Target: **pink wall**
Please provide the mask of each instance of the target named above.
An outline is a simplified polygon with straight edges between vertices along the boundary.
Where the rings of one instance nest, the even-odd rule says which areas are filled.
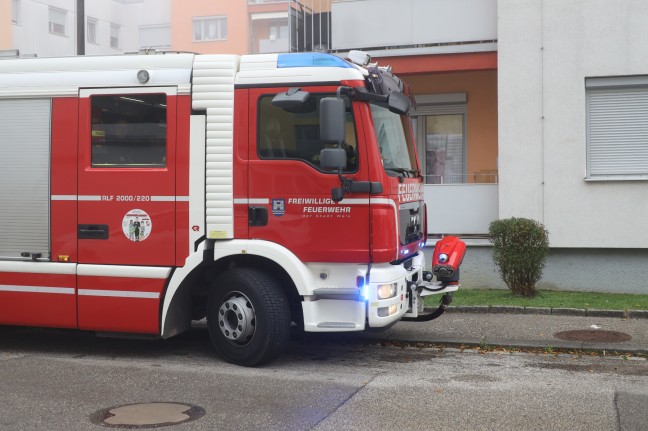
[[[12,32],[13,27],[11,19],[12,15],[12,4],[11,0],[0,0],[0,49],[13,49]]]

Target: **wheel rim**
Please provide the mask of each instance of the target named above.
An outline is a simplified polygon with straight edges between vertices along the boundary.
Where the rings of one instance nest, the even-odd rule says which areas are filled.
[[[219,328],[223,336],[231,342],[240,345],[244,345],[250,342],[255,332],[255,310],[250,300],[243,294],[239,292],[233,292],[221,305],[218,312],[218,322]]]

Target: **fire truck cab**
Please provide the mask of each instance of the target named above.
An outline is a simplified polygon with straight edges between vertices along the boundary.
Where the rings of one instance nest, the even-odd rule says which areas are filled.
[[[410,106],[407,88],[389,69],[371,64],[366,54],[352,51],[348,61],[329,54],[313,53],[236,56],[175,53],[166,54],[0,60],[0,324],[72,328],[106,334],[137,334],[166,338],[190,329],[192,321],[206,317],[212,342],[224,360],[243,365],[257,365],[274,359],[287,344],[291,327],[310,332],[360,331],[369,328],[385,328],[402,319],[425,319],[422,297],[431,293],[443,298],[435,316],[440,314],[458,286],[458,270],[465,248],[459,240],[443,242],[449,251],[435,253],[435,275],[423,271],[426,234],[423,183],[407,114]]]

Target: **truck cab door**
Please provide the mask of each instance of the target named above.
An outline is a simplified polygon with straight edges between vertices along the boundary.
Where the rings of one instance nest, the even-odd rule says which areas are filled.
[[[266,240],[282,245],[300,258],[304,262],[334,262],[365,263],[369,262],[369,195],[350,195],[338,203],[332,201],[331,189],[341,186],[338,175],[321,169],[319,162],[320,151],[323,147],[319,138],[319,102],[321,98],[334,95],[336,88],[304,87],[311,95],[303,108],[291,113],[271,103],[277,93],[286,92],[287,88],[251,89],[249,103],[249,191],[250,207],[249,238]],[[346,143],[348,164],[343,175],[355,180],[368,181],[369,173],[366,152],[358,138],[365,135],[361,124],[354,120],[357,116],[356,108],[349,106],[346,115]]]
[[[78,200],[77,240],[78,244],[77,291],[78,325],[81,330],[159,334],[160,303],[166,281],[175,262],[176,246],[176,179],[177,161],[176,130],[178,100],[176,87],[141,87],[117,89],[85,89],[80,91],[79,113]]]
[[[88,89],[80,91],[80,112],[78,174],[78,262],[84,264],[170,266],[174,264],[175,250],[175,189],[176,89],[172,87],[158,88]]]

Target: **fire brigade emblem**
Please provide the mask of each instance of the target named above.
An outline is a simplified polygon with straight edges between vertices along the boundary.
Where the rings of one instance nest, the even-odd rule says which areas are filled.
[[[134,209],[127,212],[122,221],[122,228],[125,235],[128,239],[134,242],[140,242],[145,240],[150,234],[152,230],[152,222],[150,217],[145,211],[138,209]]]
[[[281,216],[285,214],[285,199],[273,199],[272,202],[272,211],[273,215],[277,216]]]

